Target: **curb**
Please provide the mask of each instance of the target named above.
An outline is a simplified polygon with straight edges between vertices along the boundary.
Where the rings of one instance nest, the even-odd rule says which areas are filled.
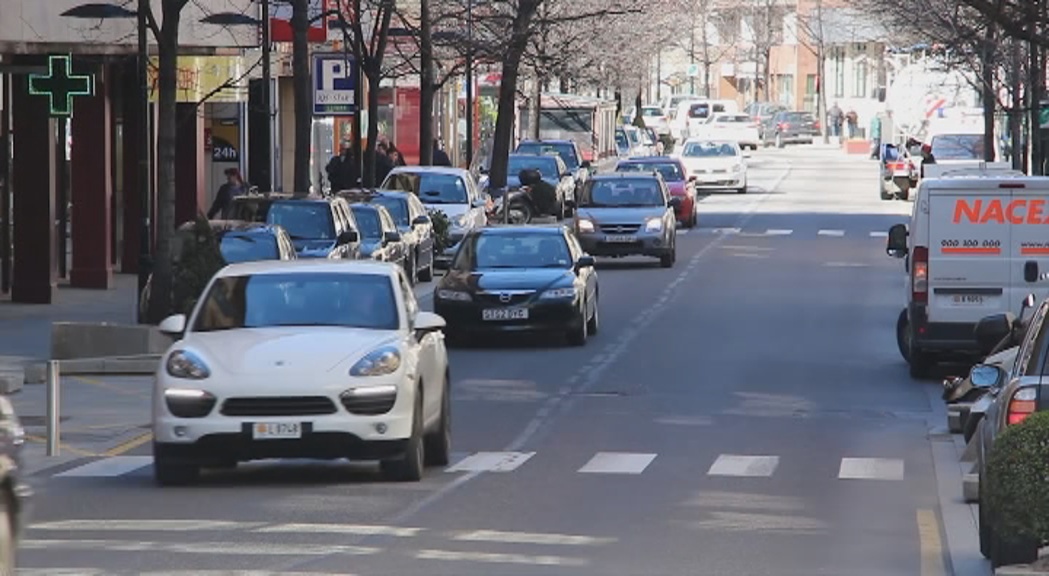
[[[162,354],[146,354],[136,356],[74,359],[57,361],[62,375],[150,375],[155,374]],[[46,380],[47,362],[26,365],[24,373],[24,380],[26,384],[43,384]]]
[[[1030,566],[1022,565],[1015,566],[1006,566],[995,569],[994,576],[1049,576],[1049,571],[1041,569],[1036,569]]]

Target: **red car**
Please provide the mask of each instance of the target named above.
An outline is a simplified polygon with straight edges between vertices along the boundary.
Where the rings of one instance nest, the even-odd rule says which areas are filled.
[[[696,193],[693,185],[688,179],[686,169],[679,159],[665,156],[650,156],[631,158],[620,161],[615,168],[616,172],[660,172],[670,192],[673,196],[681,198],[681,202],[677,209],[677,219],[687,228],[691,228],[697,225],[696,202]]]

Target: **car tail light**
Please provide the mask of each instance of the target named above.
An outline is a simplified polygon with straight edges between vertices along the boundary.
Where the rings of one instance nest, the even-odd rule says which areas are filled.
[[[789,125],[786,123],[782,122],[778,124],[778,129],[782,130],[786,130],[787,129]]]
[[[913,249],[911,267],[912,301],[918,303],[926,303],[928,300],[928,247],[918,246]]]
[[[1018,424],[1035,412],[1037,392],[1036,388],[1023,388],[1016,392],[1012,397],[1009,403],[1007,415],[1007,421],[1009,425]]]
[[[893,170],[908,170],[908,163],[898,161],[893,163],[889,167]]]
[[[813,127],[818,130],[821,128],[821,125],[819,121],[814,121],[813,123]]]

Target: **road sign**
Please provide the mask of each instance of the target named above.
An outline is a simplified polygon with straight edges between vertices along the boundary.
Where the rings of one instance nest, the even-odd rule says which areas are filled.
[[[314,53],[313,58],[313,113],[317,116],[331,116],[352,115],[356,114],[355,95],[358,84],[358,66],[353,56],[345,53]]]
[[[50,55],[48,62],[48,74],[33,74],[29,76],[28,86],[30,95],[47,96],[49,100],[49,112],[52,117],[68,117],[72,114],[73,104],[73,98],[77,96],[92,96],[94,92],[94,80],[92,75],[73,75],[71,55]]]
[[[699,64],[690,64],[687,70],[687,77],[697,77],[699,74]]]

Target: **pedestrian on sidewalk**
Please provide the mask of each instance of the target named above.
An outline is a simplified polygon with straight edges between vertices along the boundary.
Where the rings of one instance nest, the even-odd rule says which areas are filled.
[[[855,138],[858,132],[858,115],[855,110],[850,109],[849,113],[846,113],[845,118],[847,125],[847,138],[851,139]]]
[[[402,166],[406,166],[406,162],[403,157],[401,153],[391,141],[387,147],[388,153],[391,163],[395,167]]]
[[[374,157],[374,168],[375,180],[374,185],[378,186],[382,184],[394,166],[389,157],[389,152],[388,143],[384,141],[380,141],[376,146]]]
[[[232,204],[233,198],[240,196],[246,195],[248,188],[237,168],[229,168],[224,171],[228,181],[219,187],[212,205],[207,214],[209,220],[215,219],[219,214],[224,220],[228,215],[228,211]]]
[[[360,177],[357,163],[350,142],[344,141],[342,144],[339,155],[332,157],[325,169],[328,176],[331,192],[336,192],[353,188],[355,187]]]
[[[450,167],[452,166],[450,158],[440,145],[440,141],[435,138],[433,142],[432,164],[435,166],[443,166]]]
[[[870,129],[871,134],[870,137],[872,147],[871,148],[871,159],[879,159],[881,144],[882,122],[881,117],[877,114],[875,114],[872,119]]]
[[[831,128],[831,135],[837,138],[841,136],[842,128],[844,121],[844,114],[836,101],[828,112],[828,123]]]

